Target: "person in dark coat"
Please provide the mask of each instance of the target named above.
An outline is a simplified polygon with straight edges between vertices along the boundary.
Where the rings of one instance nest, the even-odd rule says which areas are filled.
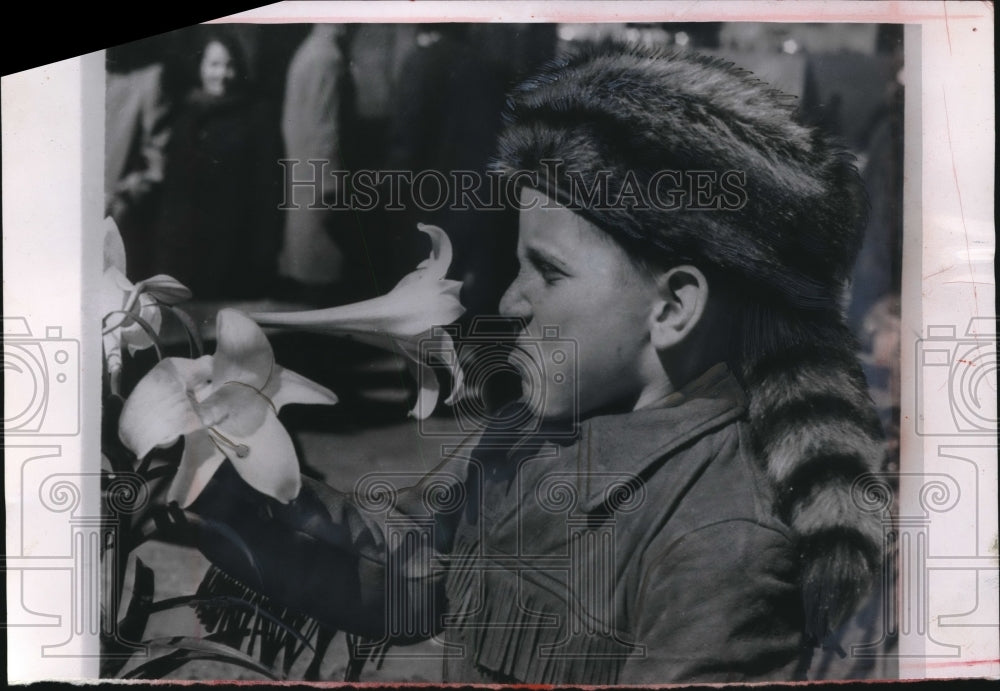
[[[455,444],[442,464],[408,490],[379,474],[361,479],[352,496],[308,480],[298,498],[284,505],[243,487],[230,469],[220,472],[192,508],[238,530],[252,561],[207,536],[201,548],[231,579],[327,626],[367,636],[376,647],[438,636],[447,682],[590,684],[789,680],[805,678],[812,652],[858,606],[880,575],[882,526],[855,494],[858,481],[882,465],[882,434],[839,304],[864,227],[864,194],[852,161],[822,133],[796,122],[788,102],[730,64],[689,53],[669,55],[614,45],[585,50],[551,64],[511,93],[494,166],[517,186],[520,272],[502,297],[501,313],[523,325],[510,358],[523,370],[524,396],[463,444]]]
[[[404,66],[396,92],[389,137],[389,168],[420,176],[430,170],[448,176],[458,173],[478,182],[473,193],[483,200],[490,198],[486,172],[501,125],[500,118],[508,85],[505,73],[483,55],[482,47],[473,43],[469,25],[462,24],[432,24],[420,26],[417,41]],[[512,235],[512,218],[495,210],[482,210],[467,202],[448,203],[428,209],[426,205],[437,205],[435,185],[415,176],[414,187],[407,187],[400,195],[409,205],[398,226],[399,242],[405,242],[415,221],[428,222],[447,229],[455,249],[454,274],[463,281],[463,302],[472,313],[494,312],[508,273],[506,264],[496,260],[508,248],[503,241]]]
[[[153,272],[170,274],[189,287],[197,299],[242,298],[266,295],[275,276],[277,251],[280,244],[278,207],[281,193],[280,140],[276,120],[266,104],[255,98],[246,82],[245,62],[239,44],[224,32],[206,34],[196,61],[198,83],[178,108],[166,160],[161,211],[157,227]]]

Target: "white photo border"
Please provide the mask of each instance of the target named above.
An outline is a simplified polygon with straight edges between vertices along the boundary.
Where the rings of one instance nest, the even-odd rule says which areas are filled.
[[[467,21],[496,22],[751,21],[905,23],[906,83],[901,415],[900,568],[902,586],[899,671],[902,678],[1000,677],[997,577],[997,456],[996,407],[984,411],[993,426],[964,423],[953,378],[931,387],[927,351],[944,352],[960,342],[996,345],[995,286],[993,8],[987,3],[807,2],[283,2],[220,19],[218,23]],[[28,343],[48,364],[38,395],[49,408],[39,430],[5,437],[7,634],[8,679],[13,683],[98,678],[98,566],[93,545],[105,529],[98,504],[101,351],[95,302],[103,207],[102,171],[104,59],[100,51],[7,76],[2,84],[5,370],[9,343]],[[996,359],[983,390],[996,392]],[[25,395],[6,377],[5,398]],[[928,420],[954,420],[950,429],[928,424]]]

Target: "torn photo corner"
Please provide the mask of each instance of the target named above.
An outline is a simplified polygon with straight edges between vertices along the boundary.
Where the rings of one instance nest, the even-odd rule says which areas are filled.
[[[616,5],[465,2],[279,3],[3,77],[5,470],[8,675],[10,681],[131,679],[584,685],[998,677],[997,378],[993,198],[992,18],[986,6],[868,2],[776,4],[628,2]]]

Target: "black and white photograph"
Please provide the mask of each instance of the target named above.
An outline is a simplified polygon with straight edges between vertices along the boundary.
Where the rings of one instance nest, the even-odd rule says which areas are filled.
[[[911,187],[920,175],[920,97],[921,26],[885,21],[455,21],[335,21],[209,21],[107,48],[94,57],[103,108],[103,181],[102,217],[90,219],[94,283],[86,303],[99,320],[99,392],[99,466],[88,464],[100,498],[88,578],[73,582],[100,595],[92,657],[101,679],[584,685],[588,686],[899,679],[908,676],[909,642],[928,625],[905,606],[915,596],[907,559],[925,559],[900,493],[914,474],[902,436],[936,434],[930,417],[912,421],[910,384],[915,335],[906,328]],[[932,353],[958,363],[989,356],[971,322],[917,341],[917,390],[930,385]],[[982,434],[995,429],[995,350],[969,383],[973,413],[948,434]],[[995,553],[969,560],[975,595],[995,581]],[[4,316],[5,336],[38,339],[43,358],[61,342]],[[40,433],[45,411],[30,404],[4,427]],[[45,479],[38,493],[46,507],[67,507],[66,490]],[[946,511],[938,484],[919,497]]]
[[[112,472],[136,473],[152,492],[148,505],[108,556],[123,617],[102,661],[109,673],[134,678],[262,675],[312,680],[586,684],[892,677],[880,656],[844,657],[844,644],[889,645],[881,607],[887,558],[880,516],[857,497],[864,478],[896,469],[902,186],[903,31],[900,25],[719,24],[322,24],[200,26],[107,50],[105,305],[105,457]],[[185,638],[162,656],[128,656],[131,631]]]

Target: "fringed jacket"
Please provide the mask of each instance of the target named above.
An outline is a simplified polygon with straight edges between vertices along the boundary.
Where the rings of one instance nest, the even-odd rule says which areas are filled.
[[[246,537],[252,557],[205,545],[206,554],[227,573],[291,608],[329,625],[368,636],[375,645],[398,644],[430,637],[440,639],[445,682],[633,684],[703,681],[790,680],[802,677],[809,647],[804,644],[799,566],[789,529],[774,517],[769,486],[748,448],[745,395],[731,373],[719,364],[657,408],[590,418],[571,430],[491,429],[473,443],[455,448],[443,464],[406,491],[396,487],[404,478],[377,474],[364,477],[352,497],[311,482],[291,505],[270,505],[268,519],[250,529],[248,511],[233,500],[226,509],[221,491],[203,495],[219,515]]]

